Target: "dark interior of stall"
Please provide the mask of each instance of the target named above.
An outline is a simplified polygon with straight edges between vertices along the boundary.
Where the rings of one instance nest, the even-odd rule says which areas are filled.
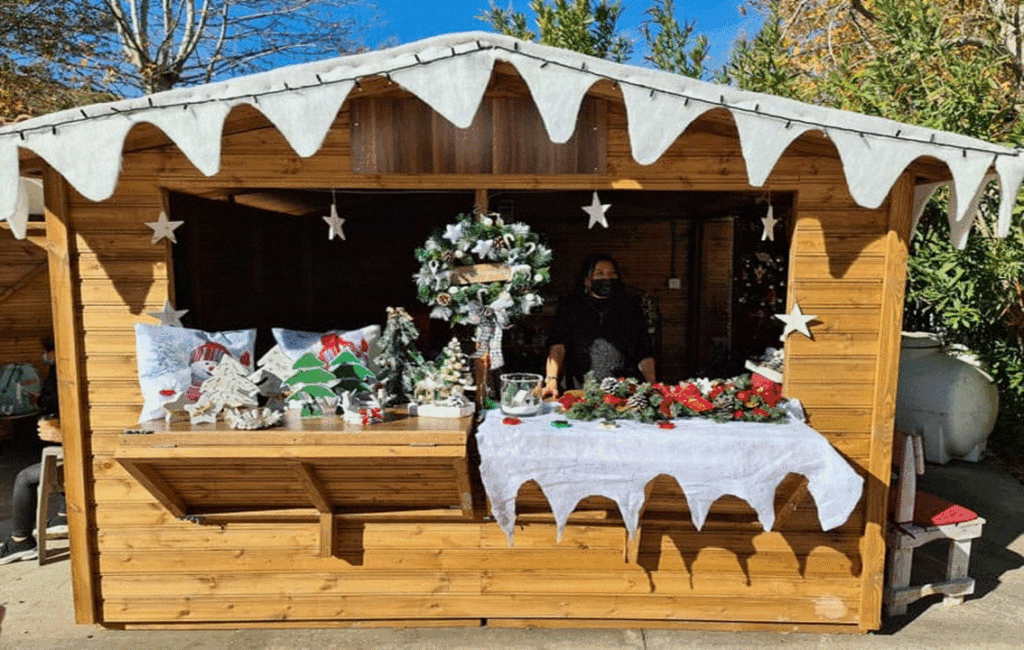
[[[672,382],[696,376],[725,377],[742,372],[744,360],[778,345],[783,324],[771,316],[784,311],[793,197],[789,194],[614,190],[599,192],[609,225],[590,228],[582,206],[590,205],[592,191],[496,190],[489,193],[489,207],[505,219],[525,222],[553,248],[552,283],[543,291],[544,306],[505,332],[505,371],[543,372],[547,333],[560,297],[572,290],[582,260],[595,251],[611,254],[620,264],[625,285],[645,306],[660,380]],[[273,346],[271,326],[310,331],[347,330],[385,321],[385,307],[402,305],[412,314],[421,333],[419,347],[430,359],[453,335],[449,324],[429,318],[430,308],[418,302],[412,276],[419,268],[412,251],[459,214],[473,212],[474,191],[305,191],[268,189],[240,192],[220,201],[172,192],[168,198],[172,219],[186,221],[173,248],[176,308],[190,310],[182,319],[184,326],[209,331],[258,327],[257,355]],[[329,240],[325,221],[333,200],[342,219],[345,238]],[[764,218],[770,204],[778,221],[773,240],[765,238]],[[469,345],[470,331],[458,332]]]

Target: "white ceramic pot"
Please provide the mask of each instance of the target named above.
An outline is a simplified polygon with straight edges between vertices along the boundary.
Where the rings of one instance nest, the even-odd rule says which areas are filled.
[[[998,409],[998,391],[992,379],[975,364],[948,354],[936,336],[927,333],[905,332],[902,339],[896,412],[896,429],[922,432],[926,461],[943,464],[954,458],[977,461],[984,448],[985,441],[994,428]]]

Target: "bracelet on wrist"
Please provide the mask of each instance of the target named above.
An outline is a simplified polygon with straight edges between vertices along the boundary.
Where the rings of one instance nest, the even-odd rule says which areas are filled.
[[[558,379],[558,377],[557,376],[549,375],[545,377],[546,381],[553,381],[551,380],[557,381]]]

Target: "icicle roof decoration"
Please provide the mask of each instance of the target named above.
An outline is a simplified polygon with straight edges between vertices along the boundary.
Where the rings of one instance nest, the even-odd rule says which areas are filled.
[[[655,162],[693,120],[710,110],[724,108],[734,116],[751,187],[763,185],[785,149],[803,133],[815,129],[827,135],[837,147],[852,198],[864,208],[878,208],[905,167],[922,155],[944,161],[952,175],[951,223],[954,243],[964,245],[974,217],[973,208],[988,182],[987,176],[993,164],[1002,189],[998,233],[1006,234],[1019,187],[1024,179],[1024,158],[1019,151],[965,136],[700,81],[661,71],[630,66],[491,33],[469,32],[430,38],[394,48],[287,67],[235,79],[58,112],[0,128],[0,220],[7,219],[16,235],[23,236],[27,213],[18,168],[18,148],[34,152],[55,169],[82,195],[97,202],[107,199],[116,188],[126,136],[133,126],[148,122],[163,131],[204,175],[219,172],[222,124],[233,107],[246,104],[264,113],[301,157],[311,156],[320,148],[341,105],[360,78],[383,75],[408,90],[461,129],[469,126],[483,97],[496,60],[512,64],[527,84],[551,140],[560,144],[572,136],[583,97],[594,83],[604,79],[617,83],[623,92],[633,158],[642,165]]]

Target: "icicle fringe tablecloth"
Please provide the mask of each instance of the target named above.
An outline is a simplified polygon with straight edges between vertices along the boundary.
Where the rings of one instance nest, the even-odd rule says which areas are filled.
[[[481,458],[481,475],[496,522],[512,542],[516,516],[515,501],[521,484],[534,479],[548,500],[556,519],[559,542],[568,518],[580,500],[588,496],[603,496],[616,501],[631,538],[636,532],[647,483],[662,473],[677,480],[689,504],[693,524],[700,531],[713,502],[723,495],[734,495],[750,504],[766,532],[775,524],[774,499],[777,487],[790,472],[806,476],[823,530],[831,530],[846,522],[861,497],[864,481],[822,435],[804,423],[799,405],[790,400],[790,421],[780,424],[738,422],[721,424],[698,418],[675,420],[676,429],[666,430],[651,424],[620,420],[618,429],[601,429],[598,422],[571,421],[571,428],[553,428],[552,422],[565,416],[551,412],[528,418],[517,425],[505,425],[500,410],[488,411],[476,434]]]

